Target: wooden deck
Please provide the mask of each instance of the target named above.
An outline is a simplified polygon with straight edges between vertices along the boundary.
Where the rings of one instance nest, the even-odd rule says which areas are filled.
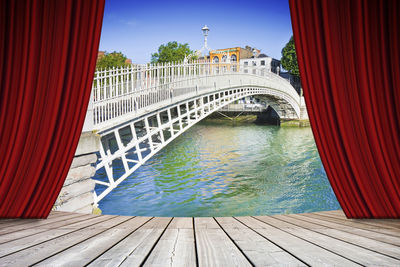
[[[102,215],[98,216],[61,212],[52,212],[47,220],[0,219],[0,266],[25,266],[29,265],[60,266],[140,266],[272,266],[318,266],[325,265],[348,266],[366,265],[381,266],[400,266],[400,220],[347,220],[341,211],[330,211],[304,214],[248,217],[194,218],[136,217]]]

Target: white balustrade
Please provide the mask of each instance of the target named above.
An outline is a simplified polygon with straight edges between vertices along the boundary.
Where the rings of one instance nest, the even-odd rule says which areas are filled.
[[[187,63],[181,62],[135,65],[96,71],[93,83],[91,109],[87,112],[92,112],[89,117],[93,118],[93,130],[106,129],[134,117],[140,116],[157,109],[198,95],[229,88],[244,86],[255,86],[272,89],[290,104],[296,112],[297,116],[300,117],[300,97],[287,80],[263,68],[250,66],[239,66],[238,62],[226,63],[219,63],[203,62],[198,60]]]

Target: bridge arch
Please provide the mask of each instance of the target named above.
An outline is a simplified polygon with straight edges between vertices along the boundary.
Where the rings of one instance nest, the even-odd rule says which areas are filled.
[[[296,119],[301,118],[302,100],[293,87],[285,80],[277,75],[254,68],[254,74],[242,73],[237,63],[223,63],[227,66],[221,71],[215,71],[221,65],[213,63],[202,63],[198,62],[190,64],[143,66],[132,68],[124,68],[97,72],[95,78],[92,93],[92,98],[87,117],[91,123],[91,130],[95,130],[101,137],[100,159],[96,167],[98,173],[103,172],[107,178],[95,180],[98,188],[94,195],[94,201],[95,205],[137,169],[155,154],[177,137],[199,121],[228,104],[247,96],[262,96],[272,99],[278,99],[284,107],[285,113],[283,118]],[[123,168],[122,175],[117,176],[116,168]],[[279,111],[278,105],[274,106]]]

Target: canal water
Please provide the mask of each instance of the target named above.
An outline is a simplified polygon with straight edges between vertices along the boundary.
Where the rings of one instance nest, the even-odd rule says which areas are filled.
[[[298,213],[340,209],[325,173],[316,148],[311,129],[305,128],[271,126],[248,124],[235,125],[218,121],[204,120],[191,128],[163,149],[122,183],[100,202],[99,207],[104,214],[152,216],[230,216],[263,215]]]

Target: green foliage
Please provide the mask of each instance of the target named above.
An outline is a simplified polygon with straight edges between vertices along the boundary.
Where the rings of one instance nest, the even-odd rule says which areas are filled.
[[[113,51],[115,52],[109,53],[106,52],[104,56],[97,61],[96,66],[97,69],[107,69],[115,67],[119,67],[129,65],[126,63],[127,57],[120,52]]]
[[[294,41],[292,36],[289,41],[286,45],[282,50],[282,56],[281,61],[282,67],[288,71],[293,75],[299,76],[300,75],[298,65],[297,58]]]
[[[151,56],[151,63],[161,63],[177,61],[183,61],[185,57],[185,55],[188,56],[189,54],[193,54],[193,50],[190,50],[189,46],[187,43],[183,44],[178,43],[175,41],[171,42],[167,42],[169,43],[165,45],[160,45],[158,49],[158,53],[153,53]],[[193,56],[192,59],[194,59]]]

